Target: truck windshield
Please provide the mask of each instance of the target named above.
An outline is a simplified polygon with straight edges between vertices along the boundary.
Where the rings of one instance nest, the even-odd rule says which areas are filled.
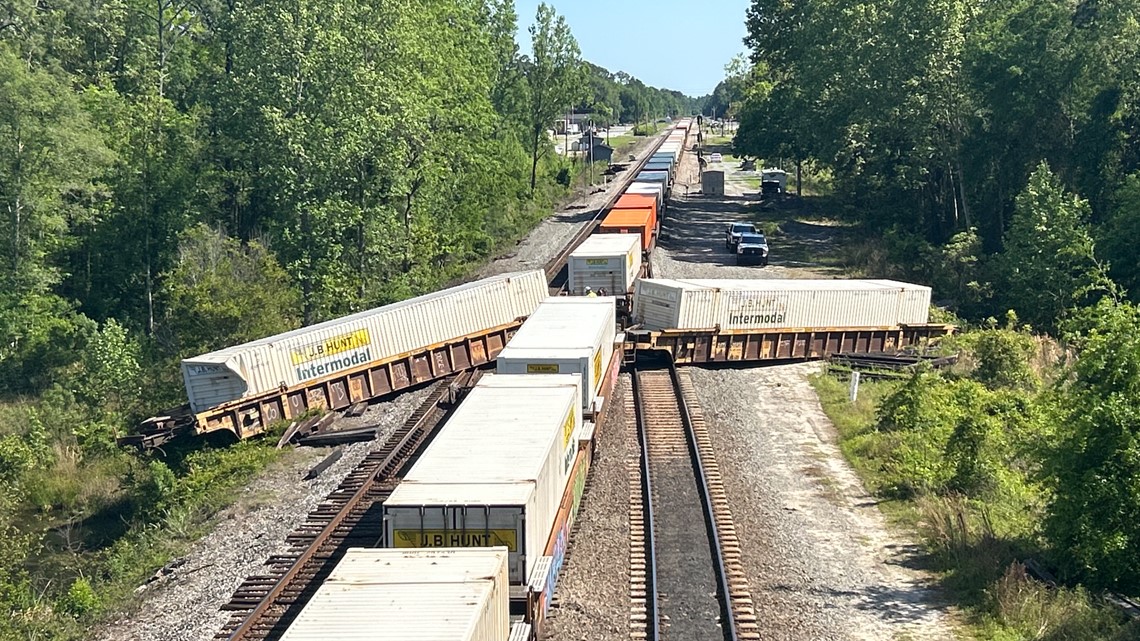
[[[735,234],[739,234],[748,233],[753,231],[752,226],[747,224],[734,224],[731,231]]]
[[[740,241],[742,244],[753,245],[761,245],[766,244],[764,235],[750,234],[743,234]]]

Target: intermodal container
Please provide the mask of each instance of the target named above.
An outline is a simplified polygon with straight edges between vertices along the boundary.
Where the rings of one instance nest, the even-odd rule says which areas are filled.
[[[419,639],[437,641],[506,641],[511,633],[508,575],[508,551],[505,547],[480,548],[447,548],[401,550],[370,548],[350,548],[282,636],[280,641],[402,641]]]
[[[673,167],[672,163],[666,162],[659,162],[651,161],[644,166],[643,171],[648,172],[658,172],[656,171],[664,172],[671,176]]]
[[[643,194],[632,194],[627,192],[620,196],[611,209],[639,209],[648,207],[653,210],[655,220],[659,214],[659,210],[656,197],[651,195]]]
[[[633,318],[649,330],[680,329],[760,330],[765,329],[890,328],[906,324],[924,324],[928,322],[931,291],[929,287],[888,280],[802,280],[794,279],[702,280],[640,279],[636,285],[633,306]]]
[[[645,194],[654,196],[657,202],[657,210],[661,211],[664,205],[664,189],[662,183],[655,182],[651,183],[645,182],[632,182],[624,193],[629,194]]]
[[[613,356],[616,327],[615,299],[611,296],[591,298],[577,297],[552,297],[538,307],[495,358],[497,374],[573,374],[579,376],[582,382],[582,409],[587,412],[593,412],[596,399]]]
[[[571,253],[568,263],[568,286],[571,294],[582,295],[586,286],[596,291],[603,288],[610,294],[619,295],[632,292],[634,282],[640,274],[642,263],[641,243],[639,234],[596,234],[589,237]]]
[[[182,361],[183,377],[192,410],[197,413],[230,401],[311,382],[337,373],[479,334],[529,315],[549,293],[544,271],[533,271],[499,275],[408,300],[187,359]]]
[[[646,207],[639,209],[616,209],[611,211],[602,222],[597,230],[601,233],[641,234],[642,249],[648,251],[652,245],[652,241],[655,230],[655,217],[651,208]]]
[[[641,182],[659,182],[667,186],[669,179],[668,171],[642,171],[637,175],[637,180]]]
[[[547,541],[577,452],[582,422],[580,377],[572,375],[546,375],[510,376],[517,381],[502,381],[507,375],[496,375],[496,383],[482,381],[474,387],[384,504],[384,546],[397,548],[506,546],[509,551],[508,574],[511,585],[525,584]]]

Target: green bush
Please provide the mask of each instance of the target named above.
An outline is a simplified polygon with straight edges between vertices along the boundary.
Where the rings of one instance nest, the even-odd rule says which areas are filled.
[[[91,614],[97,611],[99,607],[99,599],[94,589],[88,580],[82,576],[75,579],[68,590],[66,595],[61,601],[61,605],[64,610],[76,616],[83,616]]]

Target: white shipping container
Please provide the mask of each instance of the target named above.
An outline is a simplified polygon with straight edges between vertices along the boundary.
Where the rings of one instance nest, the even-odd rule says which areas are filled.
[[[505,546],[509,549],[508,572],[511,585],[524,584],[535,562],[541,557],[550,534],[578,447],[578,437],[582,429],[580,377],[567,375],[494,377],[495,382],[480,382],[470,392],[383,506],[386,546],[400,548]]]
[[[792,279],[692,280],[643,279],[636,284],[633,313],[635,320],[651,330],[672,329],[708,329],[719,327],[721,331],[762,329],[889,328],[904,324],[923,324],[928,322],[931,291],[928,287],[888,280],[804,280]]]
[[[597,234],[589,237],[571,253],[568,263],[568,287],[571,294],[583,295],[586,286],[596,291],[604,287],[609,294],[619,296],[632,290],[633,284],[639,275],[642,265],[642,258],[640,234]]]
[[[407,550],[351,548],[345,555],[281,638],[282,641],[326,641],[331,639],[352,641],[505,641],[511,631],[507,566],[508,550],[500,547],[480,549],[454,548]]]
[[[592,413],[595,399],[601,387],[613,355],[616,330],[616,309],[614,297],[595,298],[577,297],[552,297],[537,308],[496,358],[496,371],[500,374],[576,374],[582,381],[582,409]]]
[[[637,194],[644,194],[655,195],[657,199],[657,205],[660,212],[664,201],[664,188],[661,182],[635,182],[631,183],[624,193]]]
[[[499,275],[408,300],[187,359],[182,361],[183,377],[192,410],[197,413],[230,401],[279,389],[292,387],[374,362],[424,350],[430,346],[457,340],[508,324],[531,313],[549,294],[544,271],[533,271]]]

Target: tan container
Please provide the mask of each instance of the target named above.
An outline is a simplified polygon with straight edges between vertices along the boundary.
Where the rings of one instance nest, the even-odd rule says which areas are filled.
[[[507,568],[508,550],[500,548],[447,548],[408,550],[351,548],[281,637],[281,641],[505,641],[511,633]]]

